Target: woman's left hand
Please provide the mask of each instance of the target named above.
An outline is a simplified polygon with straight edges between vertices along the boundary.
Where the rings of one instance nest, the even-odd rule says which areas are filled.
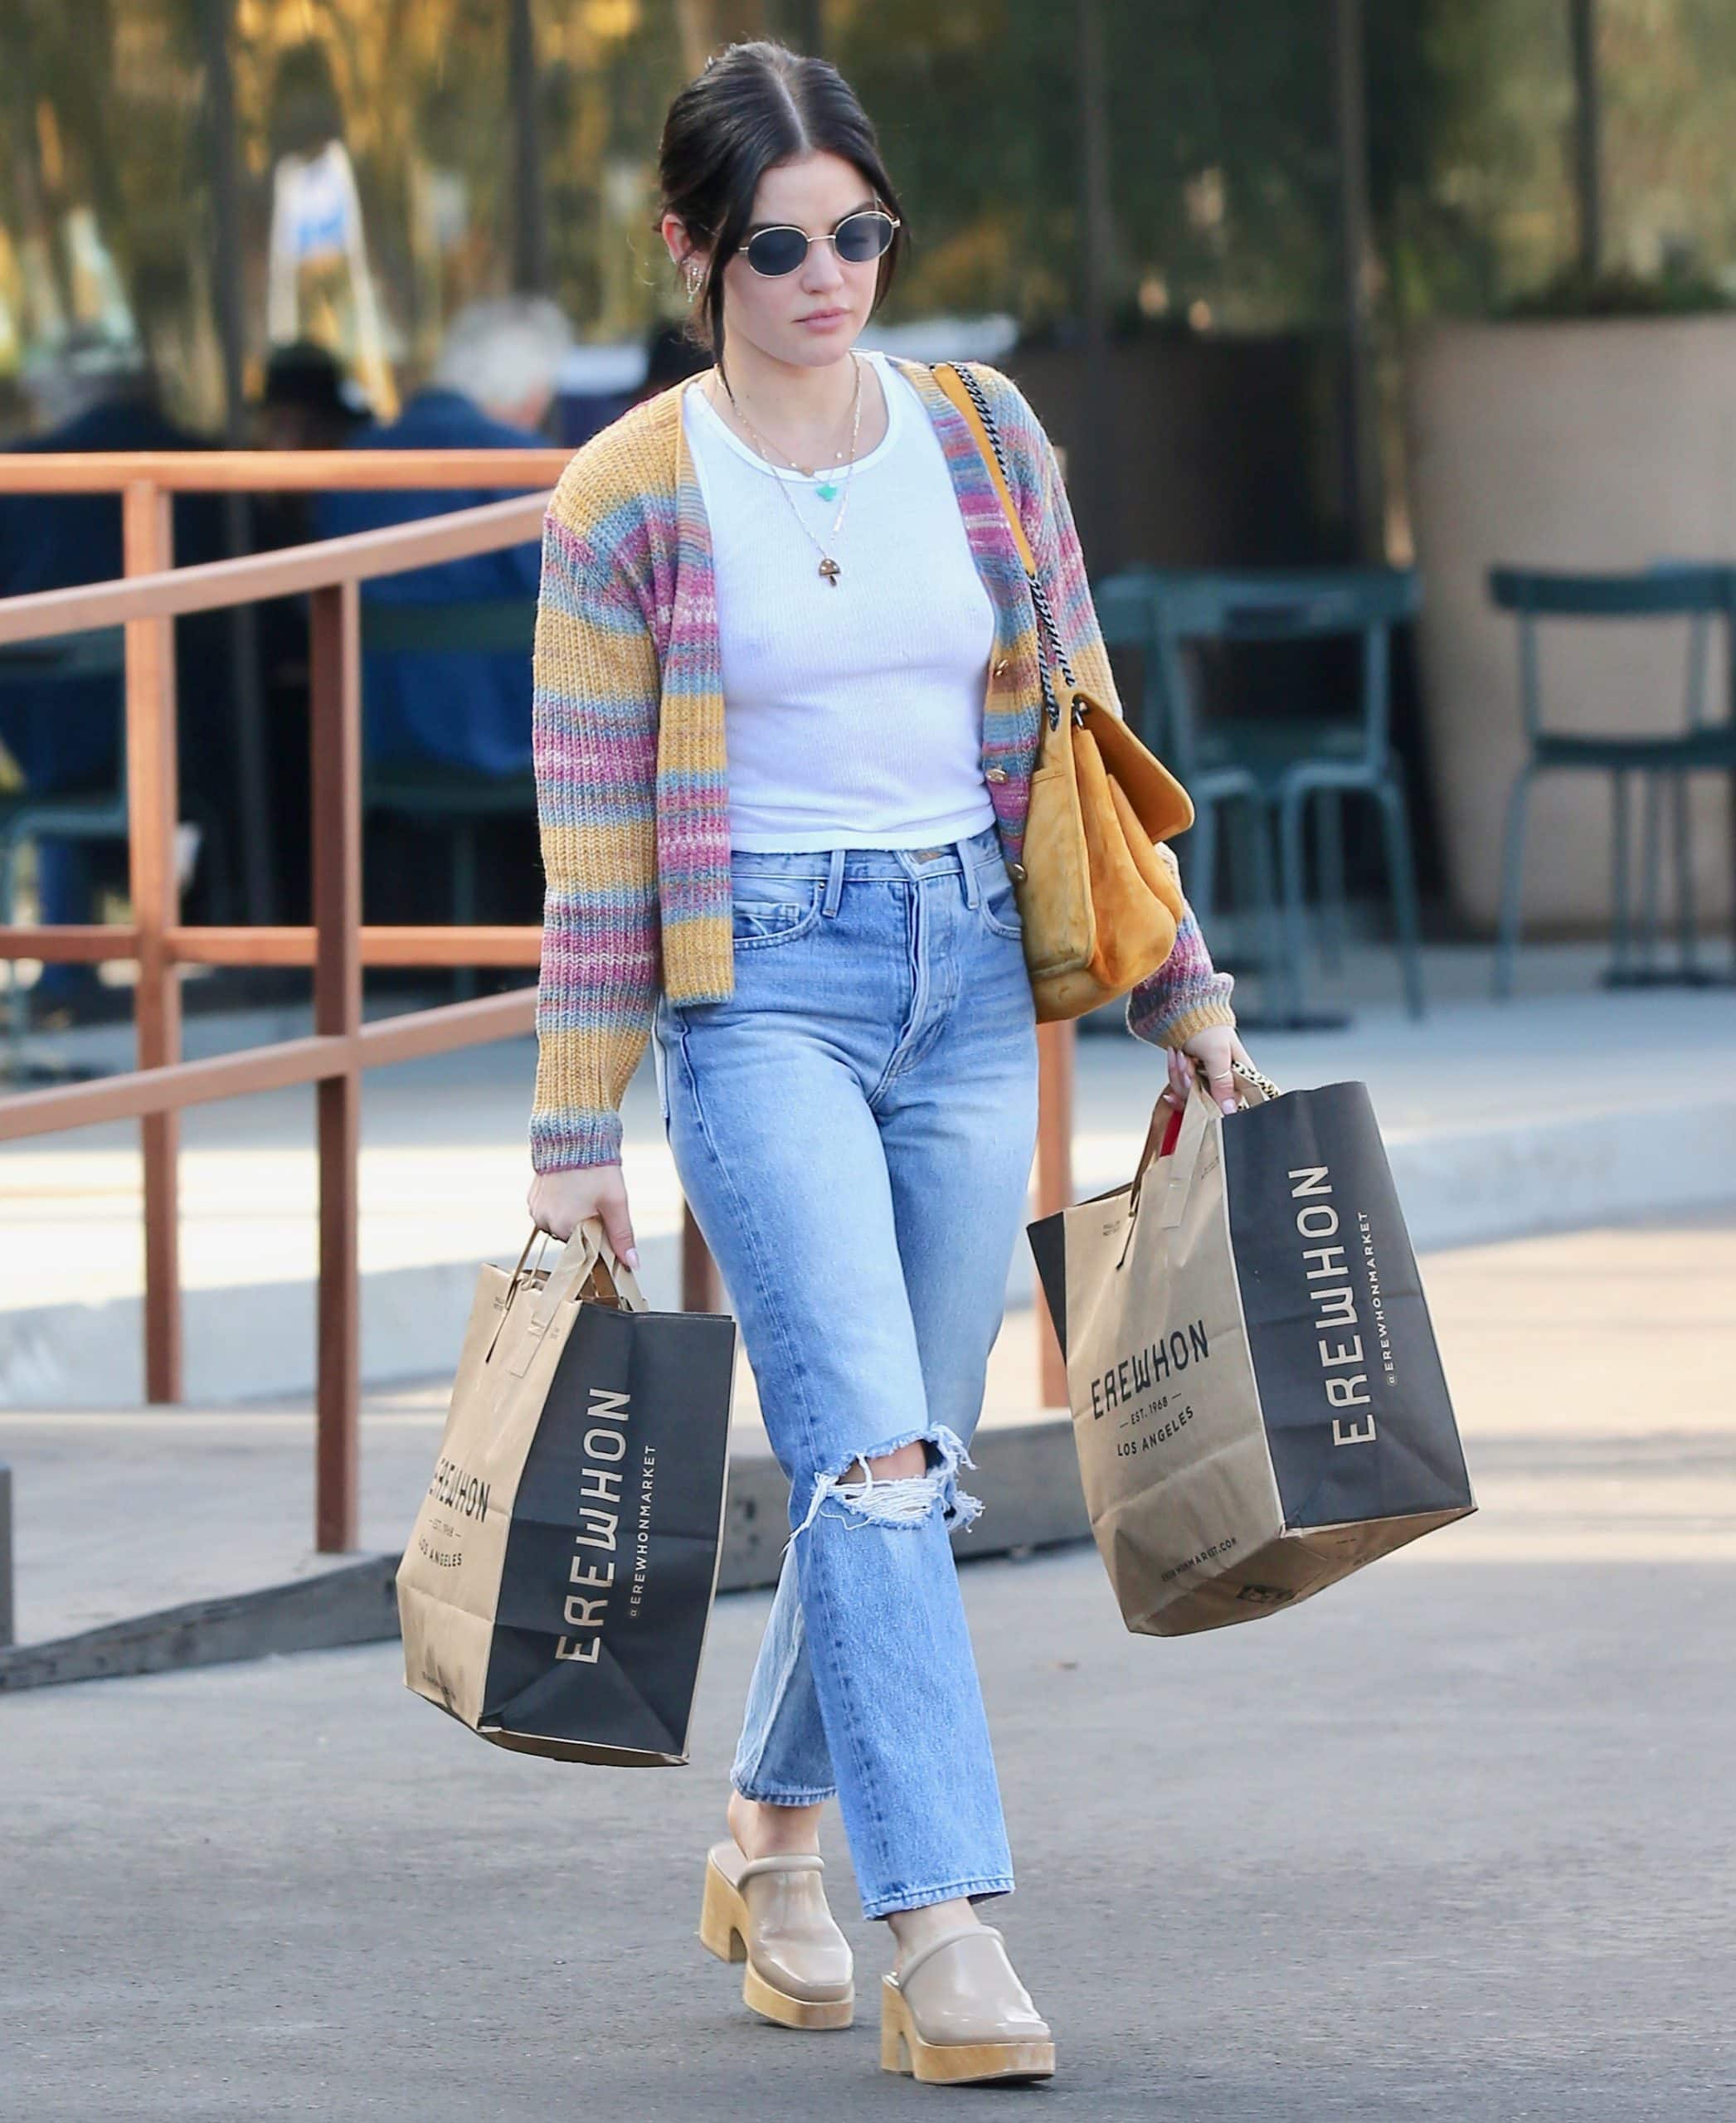
[[[1194,1034],[1180,1050],[1168,1051],[1168,1082],[1164,1096],[1179,1110],[1184,1110],[1191,1091],[1196,1063],[1204,1072],[1211,1094],[1226,1115],[1238,1110],[1233,1070],[1238,1064],[1252,1066],[1251,1059],[1233,1027],[1215,1025]]]

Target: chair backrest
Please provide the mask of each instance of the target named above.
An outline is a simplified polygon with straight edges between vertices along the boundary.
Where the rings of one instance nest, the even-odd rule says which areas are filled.
[[[1166,710],[1167,693],[1162,674],[1152,596],[1153,570],[1137,566],[1119,571],[1092,585],[1092,602],[1106,648],[1138,651],[1141,659],[1141,689],[1137,728],[1142,741],[1153,751],[1164,754],[1174,741]]]
[[[468,600],[448,604],[364,600],[362,607],[362,645],[365,651],[399,654],[491,653],[531,655],[533,644],[537,605],[535,598]]]
[[[1489,571],[1490,594],[1497,608],[1526,617],[1593,619],[1729,615],[1736,599],[1736,568],[1685,561],[1627,572],[1559,571],[1497,566]]]
[[[125,663],[124,628],[113,627],[0,648],[0,723],[3,723],[7,691],[15,688],[41,701],[43,689],[54,689],[95,679],[113,679],[112,695],[105,687],[99,708],[87,697],[84,703],[65,702],[66,712],[113,714],[119,727],[113,786],[120,792],[126,787],[127,749],[124,687]],[[50,705],[50,726],[59,725],[63,704],[56,697]]]
[[[124,672],[124,629],[116,626],[74,634],[51,638],[0,648],[0,683],[27,681],[33,684],[64,683],[95,677],[120,677]]]
[[[1489,571],[1490,595],[1497,609],[1512,612],[1519,620],[1521,712],[1527,735],[1534,739],[1545,734],[1536,624],[1540,619],[1631,621],[1653,619],[1685,619],[1690,623],[1685,687],[1687,726],[1700,728],[1705,719],[1708,635],[1714,620],[1730,627],[1736,615],[1736,566],[1673,561],[1637,571],[1565,571],[1496,566]],[[1731,629],[1730,653],[1736,656],[1736,629]]]
[[[1282,643],[1359,636],[1362,644],[1360,720],[1364,755],[1372,766],[1384,764],[1388,743],[1391,629],[1415,615],[1421,604],[1421,581],[1413,569],[1349,568],[1335,570],[1151,571],[1150,593],[1166,718],[1171,731],[1178,770],[1185,780],[1195,755],[1199,729],[1184,651],[1204,643]]]
[[[1372,629],[1386,629],[1413,616],[1421,605],[1420,579],[1413,570],[1382,568],[1306,571],[1158,571],[1155,577],[1165,627],[1183,639],[1295,641],[1366,634]]]

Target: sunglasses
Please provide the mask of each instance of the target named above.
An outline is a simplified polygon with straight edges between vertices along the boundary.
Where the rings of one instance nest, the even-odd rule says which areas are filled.
[[[741,249],[751,270],[763,278],[785,277],[803,267],[811,243],[829,240],[839,261],[863,265],[881,257],[888,249],[900,221],[882,209],[858,211],[842,219],[829,236],[811,236],[795,225],[774,225],[759,229]]]

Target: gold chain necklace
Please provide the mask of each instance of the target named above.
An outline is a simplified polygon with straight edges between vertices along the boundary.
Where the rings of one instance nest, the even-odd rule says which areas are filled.
[[[851,354],[854,372],[849,455],[843,483],[843,498],[829,530],[824,541],[807,524],[787,489],[788,484],[771,464],[776,454],[762,440],[723,379],[733,409],[746,429],[758,454],[774,471],[775,481],[800,528],[822,556],[817,572],[832,586],[836,587],[841,574],[840,564],[828,547],[837,543],[848,509],[850,483],[855,466],[860,417],[862,370],[860,358],[852,348]],[[806,469],[785,458],[791,469],[812,477]],[[830,491],[821,487],[822,493],[829,499]]]

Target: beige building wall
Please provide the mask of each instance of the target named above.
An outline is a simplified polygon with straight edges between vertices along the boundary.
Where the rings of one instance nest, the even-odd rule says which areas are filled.
[[[1426,590],[1420,647],[1432,759],[1452,891],[1463,914],[1486,929],[1496,916],[1504,807],[1522,755],[1515,621],[1491,607],[1486,576],[1495,563],[1565,569],[1639,569],[1661,558],[1736,559],[1736,318],[1443,325],[1420,337],[1407,352],[1412,516]],[[1545,714],[1565,727],[1592,732],[1663,733],[1682,727],[1687,627],[1673,623],[1544,625],[1540,633]],[[1600,929],[1608,920],[1612,839],[1608,778],[1552,774],[1536,786],[1527,853],[1525,911],[1538,929]],[[1733,899],[1729,780],[1706,775],[1695,784],[1695,885],[1704,914],[1728,921]],[[1712,712],[1729,714],[1729,645],[1718,638],[1709,663]]]

